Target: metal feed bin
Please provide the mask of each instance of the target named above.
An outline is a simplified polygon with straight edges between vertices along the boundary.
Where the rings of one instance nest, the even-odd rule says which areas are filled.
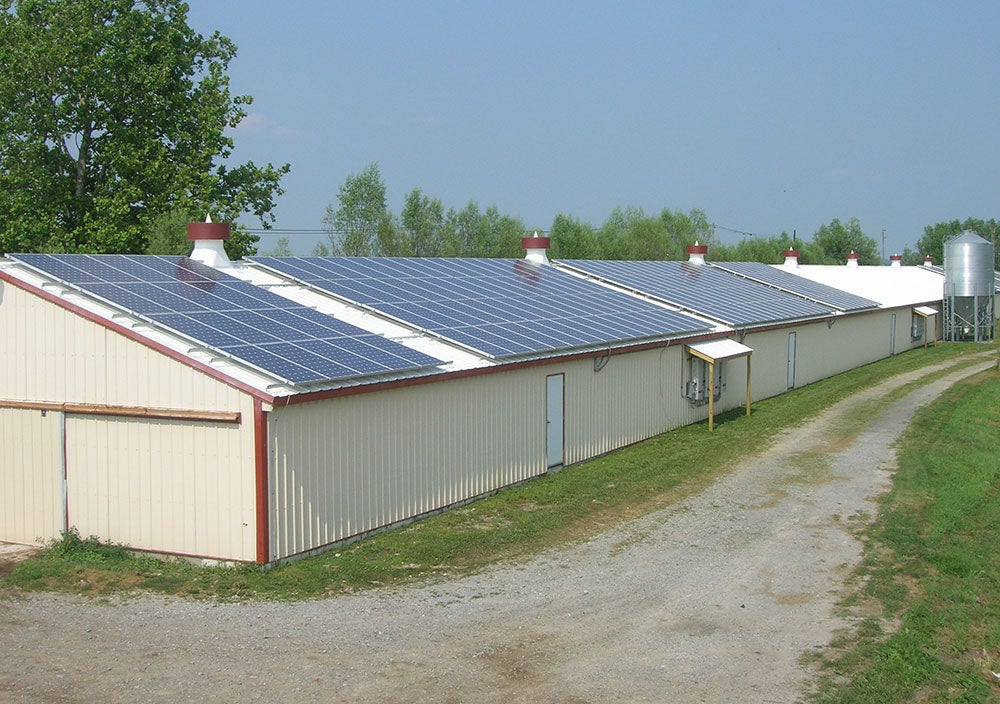
[[[994,339],[994,323],[995,319],[994,302],[995,285],[994,274],[994,245],[973,232],[967,231],[945,242],[944,248],[945,287],[944,292],[944,338],[949,341],[973,340],[978,341],[988,341]]]

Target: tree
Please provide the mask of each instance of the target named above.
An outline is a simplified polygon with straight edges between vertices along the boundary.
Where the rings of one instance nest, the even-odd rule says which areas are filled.
[[[822,261],[809,263],[830,264],[843,263],[846,255],[852,251],[860,255],[859,263],[863,265],[878,265],[882,263],[877,242],[872,238],[865,235],[857,218],[851,218],[845,226],[836,218],[828,225],[821,225],[818,231],[813,235],[813,243],[819,250]]]
[[[922,256],[931,256],[937,264],[941,265],[944,261],[944,244],[950,239],[969,229],[989,241],[994,241],[997,231],[1000,227],[1000,223],[993,219],[985,220],[968,217],[965,221],[954,220],[942,222],[926,226],[923,234],[916,244],[917,250]],[[997,268],[1000,268],[1000,255],[997,255]]]
[[[591,225],[572,216],[560,213],[555,217],[550,231],[551,245],[551,255],[557,259],[595,259],[599,257],[599,245],[597,235]]]
[[[481,211],[476,203],[470,202],[462,211],[451,209],[446,213],[444,228],[444,247],[443,256],[477,257],[519,257],[524,255],[519,242],[526,232],[523,222],[517,218],[501,214],[496,206],[490,206],[485,212]]]
[[[290,239],[286,236],[282,236],[277,241],[273,249],[264,252],[264,256],[279,257],[288,257],[293,256],[290,246]]]
[[[206,38],[187,26],[187,6],[179,0],[13,0],[0,15],[0,138],[0,251],[139,252],[146,250],[151,226],[159,218],[176,211],[234,221],[243,213],[253,213],[265,228],[273,221],[274,198],[282,193],[279,182],[290,167],[256,166],[251,162],[231,168],[225,164],[235,144],[224,132],[242,122],[250,96],[231,96],[226,71],[237,47],[217,32]],[[234,258],[252,251],[256,238],[238,229],[226,247]]]
[[[799,248],[800,243],[793,243],[792,238],[784,232],[779,236],[764,237],[760,236],[746,236],[733,245],[725,245],[717,242],[709,251],[709,258],[714,261],[749,261],[773,264],[779,264],[785,262],[781,252],[795,247],[800,253],[800,261],[802,261],[802,252]]]
[[[359,256],[372,256],[378,254],[380,249],[380,231],[385,235],[392,217],[386,206],[386,187],[376,163],[371,163],[358,174],[349,174],[338,191],[338,208],[329,205],[322,221],[329,237],[329,252],[334,255]]]
[[[685,247],[696,242],[712,247],[716,245],[715,228],[709,221],[705,212],[700,209],[693,209],[686,213],[679,211],[673,212],[665,207],[660,215],[660,219],[663,223],[679,254],[683,255]]]
[[[175,209],[154,218],[149,227],[148,242],[145,252],[149,254],[172,255],[187,255],[191,253],[193,245],[187,238],[187,224],[192,222],[192,218],[182,209]]]
[[[445,234],[444,230],[445,218],[444,206],[440,200],[426,195],[419,188],[415,188],[406,196],[400,218],[401,239],[400,256],[434,257],[441,256],[446,250]]]

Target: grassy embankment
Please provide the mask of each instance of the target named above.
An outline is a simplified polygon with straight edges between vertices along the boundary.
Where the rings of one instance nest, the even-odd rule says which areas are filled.
[[[855,391],[888,377],[945,361],[959,362],[985,349],[982,345],[943,344],[890,358],[756,404],[750,418],[738,410],[719,416],[714,434],[703,424],[681,428],[616,452],[512,488],[462,507],[318,556],[268,570],[254,566],[203,568],[176,562],[165,562],[70,535],[35,558],[25,561],[0,582],[27,590],[55,590],[94,595],[148,591],[223,600],[315,598],[383,585],[394,585],[477,570],[497,561],[521,559],[563,542],[585,538],[614,524],[665,505],[697,491],[745,455],[765,448],[776,434],[799,423]]]
[[[1000,702],[1000,655],[1000,382],[1000,375],[993,371],[959,383],[934,403],[919,411],[900,445],[899,465],[891,492],[882,498],[879,519],[867,532],[866,555],[857,576],[860,589],[844,603],[845,613],[860,619],[857,629],[842,636],[821,659],[825,672],[814,700],[825,704],[916,702]]]

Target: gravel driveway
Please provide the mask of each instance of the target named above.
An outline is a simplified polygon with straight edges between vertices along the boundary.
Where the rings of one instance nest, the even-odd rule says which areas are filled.
[[[0,702],[543,702],[791,702],[808,689],[812,675],[801,656],[828,643],[836,630],[850,625],[833,612],[863,548],[852,532],[876,512],[875,498],[888,487],[894,459],[892,446],[916,410],[964,375],[992,366],[992,362],[966,369],[914,391],[867,418],[859,433],[857,418],[868,401],[888,396],[917,375],[898,377],[852,397],[782,437],[769,451],[747,460],[699,495],[606,532],[583,544],[555,550],[524,564],[496,567],[478,575],[423,586],[299,603],[206,604],[156,596],[97,602],[55,594],[0,597]]]

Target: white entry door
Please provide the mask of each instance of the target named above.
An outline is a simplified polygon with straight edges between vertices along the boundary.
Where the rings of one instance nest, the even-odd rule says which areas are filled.
[[[546,381],[546,445],[547,467],[561,466],[564,462],[564,421],[563,417],[564,409],[564,374],[548,375]]]

